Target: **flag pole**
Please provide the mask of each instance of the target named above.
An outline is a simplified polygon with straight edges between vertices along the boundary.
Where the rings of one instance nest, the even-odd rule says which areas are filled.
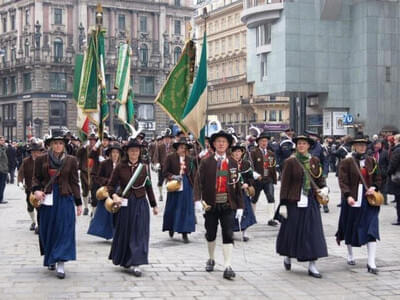
[[[207,9],[207,7],[204,7],[203,9],[203,13],[202,17],[204,20],[204,26],[203,39],[205,34],[206,36],[207,31],[207,20],[209,16]],[[206,106],[206,116],[205,131],[205,136],[208,136],[208,95],[207,93]],[[206,88],[208,89],[208,83]],[[208,82],[208,80],[206,81]],[[207,44],[207,41],[206,42]],[[204,48],[204,45],[203,46]]]

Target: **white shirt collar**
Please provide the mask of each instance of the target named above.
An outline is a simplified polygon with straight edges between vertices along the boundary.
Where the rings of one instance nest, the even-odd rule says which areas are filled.
[[[217,154],[216,152],[215,155],[216,156],[214,156],[217,161],[220,159],[225,160],[226,158],[226,153],[223,155],[222,156]]]

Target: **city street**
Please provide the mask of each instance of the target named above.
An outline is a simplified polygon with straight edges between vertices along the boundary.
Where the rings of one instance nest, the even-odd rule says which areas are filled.
[[[207,257],[207,249],[204,237],[203,218],[198,215],[197,233],[190,235],[190,244],[184,244],[178,234],[171,240],[166,232],[161,232],[163,208],[166,202],[159,203],[161,214],[151,218],[150,264],[143,267],[143,277],[137,278],[121,268],[113,265],[108,258],[111,243],[86,234],[91,217],[85,216],[77,217],[77,261],[66,263],[66,279],[60,280],[56,277],[54,271],[48,271],[42,264],[36,235],[29,231],[30,221],[26,212],[25,195],[16,185],[7,185],[5,196],[8,204],[0,206],[1,229],[0,234],[0,299],[125,299],[129,298],[146,299],[332,299],[400,299],[400,226],[390,225],[395,219],[395,210],[392,205],[381,207],[380,220],[380,231],[382,241],[378,243],[377,256],[377,264],[380,271],[378,276],[367,273],[366,269],[367,247],[354,250],[357,266],[351,267],[346,264],[346,249],[344,245],[338,248],[334,235],[336,231],[339,212],[338,204],[340,196],[336,178],[332,172],[328,180],[331,188],[330,213],[322,215],[329,254],[327,258],[318,261],[319,271],[323,274],[323,279],[314,279],[307,275],[308,264],[292,261],[292,272],[285,271],[283,267],[283,259],[276,254],[275,245],[278,229],[266,225],[266,199],[261,197],[258,207],[257,215],[259,223],[249,230],[251,240],[246,243],[236,241],[233,256],[233,267],[237,276],[232,282],[222,279],[223,263],[220,233],[217,240],[216,260],[218,264],[214,273],[205,273],[204,268]],[[278,199],[279,186],[275,191]]]

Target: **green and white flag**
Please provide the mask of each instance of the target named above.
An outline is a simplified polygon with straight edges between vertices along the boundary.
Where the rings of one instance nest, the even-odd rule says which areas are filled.
[[[117,97],[117,101],[119,104],[116,110],[118,117],[122,122],[133,124],[134,120],[133,90],[130,83],[131,73],[131,62],[132,50],[130,46],[126,43],[120,46],[118,56],[118,62],[116,74],[115,89],[118,89]]]
[[[203,43],[199,66],[197,75],[194,82],[189,98],[184,109],[181,119],[183,124],[204,147],[204,137],[206,121],[207,97],[207,44],[206,33],[204,33]]]
[[[190,86],[193,80],[195,57],[195,48],[192,40],[186,42],[185,46],[179,59],[176,65],[170,73],[166,81],[157,96],[155,101],[176,123],[182,130],[186,132],[188,131],[182,122],[181,117],[187,103],[190,90]]]

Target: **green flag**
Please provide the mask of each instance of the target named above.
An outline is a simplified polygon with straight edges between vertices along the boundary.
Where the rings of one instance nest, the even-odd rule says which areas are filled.
[[[109,107],[107,101],[106,85],[105,78],[105,48],[104,43],[105,45],[104,38],[105,30],[99,29],[97,32],[97,36],[98,64],[97,63],[98,71],[97,69],[99,85],[100,109],[99,135],[102,140],[105,126],[105,122],[109,115]]]
[[[199,140],[204,147],[204,136],[206,121],[207,95],[207,46],[206,33],[204,33],[203,43],[197,76],[196,77],[188,100],[181,117],[182,122],[187,129],[192,133],[195,138]]]
[[[173,70],[170,73],[164,85],[157,96],[155,101],[177,124],[183,131],[187,132],[187,128],[182,122],[181,117],[187,102],[191,84],[193,79],[193,73],[195,57],[195,49],[193,41],[187,41],[183,50],[182,54]]]
[[[118,117],[121,121],[126,123],[133,124],[134,120],[133,92],[130,81],[131,75],[131,62],[132,50],[128,43],[125,43],[120,46],[118,53],[118,63],[117,67],[116,74],[115,88],[118,89],[117,97],[117,101],[119,104],[116,110]]]

